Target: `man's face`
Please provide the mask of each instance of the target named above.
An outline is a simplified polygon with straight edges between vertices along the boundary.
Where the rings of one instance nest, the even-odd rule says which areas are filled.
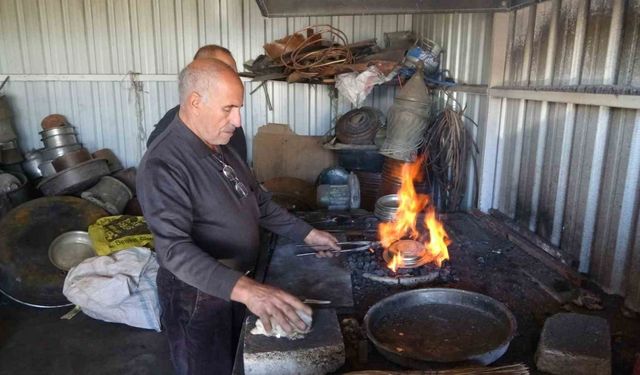
[[[224,145],[229,142],[234,131],[241,126],[241,121],[240,110],[243,105],[243,86],[236,80],[224,79],[217,84],[209,88],[209,92],[204,100],[200,100],[198,120],[198,126],[200,135],[208,145]]]

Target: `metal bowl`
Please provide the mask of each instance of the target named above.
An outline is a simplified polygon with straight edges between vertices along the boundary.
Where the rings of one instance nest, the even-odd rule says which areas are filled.
[[[50,245],[48,250],[49,258],[52,264],[60,270],[67,271],[80,263],[87,258],[95,257],[96,253],[90,240],[88,233],[83,231],[70,231],[62,234],[54,239]]]
[[[486,365],[495,361],[505,353],[517,330],[517,326],[515,318],[505,305],[485,295],[462,290],[445,288],[427,288],[398,293],[380,301],[370,308],[364,319],[364,323],[368,337],[385,357],[394,362],[408,367],[419,368],[427,368],[433,362],[447,363],[454,362]]]

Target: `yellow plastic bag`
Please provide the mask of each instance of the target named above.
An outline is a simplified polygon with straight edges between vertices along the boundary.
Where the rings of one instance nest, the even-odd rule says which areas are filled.
[[[108,255],[117,251],[133,247],[146,247],[153,248],[153,237],[146,224],[145,219],[141,216],[118,215],[100,218],[94,224],[90,225],[88,231],[89,235],[97,254],[101,256]]]

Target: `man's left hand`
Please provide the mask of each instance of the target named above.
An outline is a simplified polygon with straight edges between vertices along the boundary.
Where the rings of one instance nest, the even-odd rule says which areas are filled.
[[[304,240],[305,243],[316,248],[318,258],[319,257],[331,257],[335,254],[337,254],[332,251],[340,251],[340,246],[336,243],[338,242],[336,238],[328,232],[315,229],[312,229],[310,233],[306,237]]]

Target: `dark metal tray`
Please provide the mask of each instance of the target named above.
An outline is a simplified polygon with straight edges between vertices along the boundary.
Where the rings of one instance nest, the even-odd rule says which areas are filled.
[[[364,322],[368,337],[386,358],[400,365],[417,368],[428,368],[430,362],[451,362],[470,363],[486,365],[495,361],[505,353],[516,332],[516,322],[511,312],[501,303],[485,295],[456,289],[438,288],[420,289],[399,293],[379,301],[366,314]]]

